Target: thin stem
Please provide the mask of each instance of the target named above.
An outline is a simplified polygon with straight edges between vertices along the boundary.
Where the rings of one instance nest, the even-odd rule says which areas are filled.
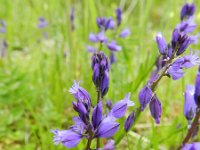
[[[128,137],[128,133],[126,132],[127,141],[128,145],[128,149],[131,150],[130,145],[129,138]]]
[[[180,149],[187,143],[188,143],[192,136],[195,130],[199,123],[200,115],[200,107],[198,107],[197,110],[197,112],[194,120],[189,130],[188,131],[188,132],[182,143],[183,144],[179,146],[178,150],[182,150]]]
[[[89,138],[87,143],[86,150],[90,150],[91,142],[92,140]]]
[[[93,135],[92,129],[91,125],[89,125],[88,130],[89,136],[86,148],[86,150],[90,150],[90,148],[92,141],[93,137],[92,139]]]

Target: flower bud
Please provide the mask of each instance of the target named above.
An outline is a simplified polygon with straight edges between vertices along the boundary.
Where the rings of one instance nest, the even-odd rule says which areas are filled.
[[[150,111],[152,116],[155,120],[155,121],[158,125],[160,122],[160,118],[162,113],[162,109],[161,104],[156,95],[156,93],[152,98],[150,104],[149,103],[150,109]]]

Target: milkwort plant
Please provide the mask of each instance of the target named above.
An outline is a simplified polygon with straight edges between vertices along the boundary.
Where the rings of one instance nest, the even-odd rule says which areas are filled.
[[[103,45],[104,46],[108,48],[110,52],[110,62],[112,65],[115,61],[116,62],[115,52],[121,51],[122,49],[122,47],[121,46],[117,44],[117,38],[126,38],[131,33],[129,29],[130,28],[126,28],[121,30],[120,26],[122,21],[122,10],[119,8],[117,8],[115,12],[116,16],[116,17],[115,21],[112,17],[99,17],[96,19],[96,23],[98,27],[99,30],[97,34],[93,33],[90,33],[89,38],[90,41],[94,43],[99,43],[99,47],[97,48],[93,46],[88,45],[87,48],[89,52],[94,53],[99,50],[102,50]],[[108,37],[107,39],[106,33],[110,31],[112,31],[113,37],[109,39]],[[120,30],[120,33],[117,32]]]
[[[54,134],[54,140],[53,140],[56,145],[61,142],[64,146],[70,148],[74,147],[83,139],[87,139],[87,144],[85,150],[91,150],[91,145],[93,140],[96,139],[96,149],[99,149],[101,145],[101,138],[111,138],[118,130],[120,125],[117,121],[117,119],[122,118],[125,114],[127,107],[135,105],[130,99],[130,92],[124,98],[113,105],[110,110],[103,114],[105,106],[102,101],[105,95],[107,94],[109,85],[109,76],[110,64],[108,59],[103,52],[100,51],[93,54],[92,59],[92,65],[93,75],[92,79],[97,91],[97,103],[94,108],[91,103],[91,98],[88,92],[83,88],[79,84],[81,83],[74,81],[73,86],[69,90],[70,94],[72,94],[77,101],[72,101],[73,109],[77,112],[78,116],[74,116],[72,120],[73,120],[74,124],[67,130],[51,130]],[[107,144],[104,146],[104,150],[108,149],[110,150],[114,149],[114,140],[109,140]]]
[[[162,106],[160,101],[156,93],[156,89],[160,80],[165,76],[174,79],[172,80],[177,80],[183,77],[184,73],[183,70],[200,64],[200,61],[198,56],[198,52],[195,53],[191,50],[189,55],[183,55],[188,47],[189,45],[197,43],[199,38],[198,34],[194,36],[195,35],[190,35],[194,30],[196,28],[196,24],[194,22],[194,13],[196,9],[194,3],[189,4],[187,3],[182,7],[181,14],[181,23],[176,26],[172,33],[172,38],[168,45],[163,35],[159,32],[156,36],[156,42],[160,53],[156,61],[156,69],[152,73],[150,78],[147,84],[143,87],[139,93],[138,97],[140,105],[140,107],[135,109],[128,117],[125,123],[125,131],[130,130],[135,120],[146,107],[148,104],[150,109],[151,114],[157,124],[159,125],[162,112]],[[194,109],[192,106],[192,112],[188,115],[188,119],[194,116]],[[120,141],[118,138],[118,142]]]
[[[196,142],[189,144],[187,144],[191,138],[192,138],[198,134],[199,127],[200,111],[200,65],[197,73],[195,86],[191,85],[187,85],[186,87],[185,96],[184,111],[184,115],[188,122],[188,131],[182,143],[179,148],[180,150],[183,146],[183,149],[200,149],[200,142]]]

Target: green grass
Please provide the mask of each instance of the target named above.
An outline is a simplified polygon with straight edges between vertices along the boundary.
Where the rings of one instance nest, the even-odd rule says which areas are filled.
[[[53,150],[66,149],[61,145],[55,147],[52,141],[53,135],[49,129],[67,129],[72,123],[71,119],[74,114],[70,103],[75,99],[67,92],[75,80],[82,80],[81,84],[91,95],[93,103],[95,103],[96,97],[96,91],[91,79],[92,73],[90,62],[91,55],[86,51],[86,45],[91,44],[88,40],[88,36],[90,32],[97,32],[96,19],[97,16],[115,16],[115,9],[120,5],[119,1],[105,0],[87,0],[83,1],[65,0],[48,0],[44,1],[38,0],[0,0],[0,17],[7,22],[7,33],[4,35],[0,34],[0,38],[4,38],[8,41],[7,57],[0,60],[0,145],[0,149],[5,150],[37,149],[38,150]],[[172,31],[176,24],[180,22],[180,11],[183,1],[179,0],[176,1],[172,0],[161,1],[157,0],[138,0],[135,4],[130,0],[122,0],[121,3],[125,3],[124,7],[125,11],[121,28],[129,26],[132,33],[130,37],[125,40],[120,38],[118,41],[123,47],[123,51],[116,53],[118,62],[112,66],[110,87],[106,99],[111,99],[117,101],[123,98],[126,93],[131,92],[131,99],[139,106],[137,96],[142,86],[144,86],[148,79],[158,52],[154,39],[156,32],[161,31],[169,42]],[[196,72],[197,68],[187,70],[183,79],[176,81],[165,78],[161,81],[157,90],[157,94],[161,101],[163,106],[163,112],[160,126],[156,126],[151,116],[148,108],[142,113],[136,126],[129,134],[130,146],[134,149],[175,149],[181,142],[187,130],[187,123],[183,115],[183,105],[184,99],[183,94],[186,84],[194,84]],[[75,7],[75,32],[70,31],[69,14],[71,5]],[[41,16],[45,17],[49,22],[49,26],[43,30],[37,28],[37,19]],[[194,0],[197,7],[196,18],[197,28],[196,32],[200,31],[200,1]],[[117,149],[128,149],[126,140],[126,136],[117,146]],[[43,39],[42,32],[48,32],[49,39]],[[82,141],[76,149],[82,149],[86,141]],[[200,49],[199,44],[191,46],[194,50]],[[200,136],[197,136],[193,141],[200,141]],[[68,57],[64,58],[65,50]]]

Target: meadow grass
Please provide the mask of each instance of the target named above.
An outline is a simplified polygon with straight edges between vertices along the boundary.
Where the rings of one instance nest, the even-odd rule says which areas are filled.
[[[92,82],[92,72],[90,64],[90,60],[91,54],[87,52],[86,45],[91,44],[88,40],[88,36],[90,32],[97,32],[96,19],[97,16],[111,16],[115,17],[115,9],[119,6],[124,4],[124,10],[122,28],[128,26],[131,31],[131,35],[125,40],[119,40],[119,44],[123,46],[122,51],[117,53],[117,63],[114,64],[110,73],[111,79],[110,87],[105,99],[111,99],[113,102],[122,99],[126,93],[131,92],[131,99],[139,106],[137,95],[140,89],[147,81],[153,68],[156,57],[158,53],[157,46],[154,40],[155,35],[158,31],[162,32],[169,42],[173,29],[180,20],[180,12],[181,6],[185,3],[181,0],[131,0],[123,0],[119,1],[109,0],[82,0],[77,1],[71,0],[48,0],[44,1],[38,0],[0,0],[0,18],[7,22],[7,33],[0,36],[8,41],[7,57],[0,59],[0,149],[5,150],[19,150],[23,149],[48,150],[57,150],[66,149],[61,145],[55,147],[52,141],[53,135],[49,129],[67,129],[72,123],[71,119],[75,113],[72,110],[71,104],[74,99],[68,92],[74,80],[81,81],[81,86],[85,88],[91,95],[94,104],[96,101],[96,94],[95,87]],[[187,122],[183,114],[183,106],[184,98],[183,94],[186,84],[194,84],[197,67],[186,71],[184,78],[175,82],[170,80],[166,77],[159,83],[159,87],[157,93],[163,105],[163,112],[160,125],[157,127],[150,115],[149,109],[147,109],[141,114],[137,124],[129,134],[130,146],[134,149],[175,149],[180,143],[187,131]],[[72,6],[75,8],[75,30],[71,31],[69,14]],[[200,1],[194,0],[197,7],[196,19],[197,27],[196,33],[200,30]],[[37,29],[37,23],[40,16],[48,20],[49,24],[45,29]],[[128,149],[127,145],[126,136],[117,146],[117,149]],[[82,141],[75,149],[83,149],[86,141]],[[199,44],[190,46],[195,50],[200,49]],[[43,38],[43,31],[48,33],[48,39]],[[200,135],[193,140],[200,141]],[[64,52],[68,54],[64,58]],[[119,132],[115,137],[120,136]],[[134,108],[129,108],[130,111]]]

